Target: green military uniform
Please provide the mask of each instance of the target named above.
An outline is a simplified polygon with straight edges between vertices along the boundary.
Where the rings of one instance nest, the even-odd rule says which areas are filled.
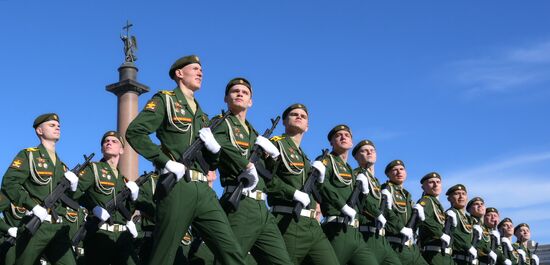
[[[127,229],[126,224],[127,220],[117,211],[112,213],[110,219],[113,223],[105,222],[96,233],[86,235],[84,242],[85,256],[88,264],[108,264],[112,263],[121,264],[138,264],[138,259],[133,244],[133,237]],[[105,208],[107,203],[111,200],[121,191],[125,189],[126,178],[121,175],[119,169],[113,169],[106,161],[102,160],[101,161],[92,163],[85,169],[79,173],[79,183],[78,188],[74,195],[75,198],[80,198],[81,202],[91,214],[95,206],[99,206]],[[131,213],[129,200],[126,207]]]
[[[227,213],[230,224],[241,247],[243,258],[249,250],[259,264],[291,264],[282,236],[276,224],[275,218],[268,210],[265,201],[265,191],[266,187],[263,177],[260,178],[254,191],[249,192],[241,197],[239,208],[234,212]],[[228,197],[238,184],[237,176],[248,166],[250,155],[258,134],[247,120],[243,125],[235,115],[230,115],[219,127],[214,136],[221,147],[219,169],[221,185],[226,189],[220,200],[223,206],[226,202]]]
[[[0,261],[5,262],[2,264],[10,265],[15,264],[15,247],[11,246],[5,241],[12,237],[8,234],[8,230],[12,227],[20,227],[22,221],[28,219],[27,210],[23,207],[18,207],[12,204],[4,193],[0,193],[0,210],[4,216],[0,221]],[[18,234],[24,231],[20,228],[18,230]]]
[[[508,259],[511,261],[512,265],[516,265],[519,264],[520,258],[518,252],[517,254],[517,250],[512,243],[512,238],[510,237],[506,237],[510,243],[511,250],[509,247],[506,243],[502,242],[505,237],[506,236],[501,236],[501,251],[502,249],[504,259]],[[511,219],[507,217],[506,217],[499,222],[497,226],[501,235],[505,232],[503,230],[502,232],[502,227],[506,222],[513,223]]]
[[[301,148],[297,146],[290,137],[283,135],[271,138],[273,142],[280,151],[279,161],[273,176],[273,180],[268,185],[268,202],[276,218],[280,230],[283,235],[287,250],[293,263],[297,265],[302,263],[305,258],[309,258],[312,264],[338,264],[338,260],[330,243],[323,232],[321,227],[317,221],[315,212],[317,203],[312,195],[309,196],[311,202],[308,207],[304,207],[302,213],[297,222],[293,220],[292,209],[297,202],[293,200],[295,191],[301,189],[310,174],[310,165],[309,160]]]
[[[423,258],[418,247],[414,242],[414,239],[409,239],[403,246],[402,241],[402,236],[400,232],[406,225],[411,217],[413,209],[411,194],[401,185],[397,185],[389,181],[381,186],[382,189],[387,189],[392,196],[393,200],[392,210],[386,211],[389,217],[385,227],[385,237],[397,255],[403,265],[427,265],[427,262]],[[386,173],[395,166],[400,165],[405,166],[401,160],[393,160],[386,168]],[[408,227],[412,229],[414,234],[415,227]]]
[[[63,217],[63,221],[69,225],[69,234],[71,238],[75,238],[74,237],[77,231],[82,224],[85,223],[87,212],[85,208],[81,208],[77,211],[67,207],[66,209],[66,213]],[[72,247],[76,257],[77,264],[81,265],[86,264],[85,257],[84,258],[85,250],[84,252],[83,242],[81,241],[77,247]]]
[[[57,185],[64,177],[64,173],[67,169],[56,154],[55,165],[44,147],[41,143],[38,147],[28,148],[19,152],[6,172],[3,178],[2,188],[10,200],[16,205],[20,205],[28,209],[33,209],[36,205],[41,204],[43,199],[50,194]],[[63,222],[61,217],[57,220],[50,215],[46,220],[44,220],[34,236],[30,236],[27,232],[25,236],[18,236],[15,248],[17,260],[15,264],[32,264],[38,260],[42,253],[54,264],[75,264],[75,260],[71,248],[71,242],[69,236],[69,227]],[[65,209],[58,201],[52,209],[60,216],[65,215]]]
[[[474,233],[474,228],[475,222],[472,216],[466,214],[465,209],[457,209],[452,207],[450,208],[456,215],[458,220],[458,224],[456,228],[452,232],[452,236],[453,242],[452,246],[453,252],[453,257],[458,265],[470,265],[465,261],[470,255],[469,250],[472,246],[473,239]],[[465,189],[464,185],[458,184],[449,189],[446,194],[448,195],[457,190]]]
[[[517,242],[513,244],[513,248],[517,251],[522,249],[525,253],[525,262],[524,264],[528,265],[535,264],[535,260],[534,262],[533,257],[534,253],[529,249],[527,245],[528,241],[520,242],[518,237],[516,233],[520,228],[525,227],[529,228],[530,229],[529,225],[525,223],[521,223],[515,227],[514,230],[514,234],[516,234],[516,238],[518,238]],[[521,259],[521,258],[522,257],[518,258]]]
[[[157,202],[155,222],[154,242],[150,264],[172,264],[174,260],[180,242],[191,223],[205,236],[206,242],[224,264],[244,264],[242,252],[235,239],[226,216],[219,204],[213,190],[207,185],[205,174],[197,162],[186,171],[193,177],[191,182],[187,182],[183,179],[177,183],[169,194]],[[127,128],[126,139],[135,150],[147,159],[155,164],[157,168],[164,168],[167,161],[172,160],[177,161],[198,134],[198,130],[207,125],[208,118],[195,100],[196,110],[192,110],[180,87],[170,91],[162,91],[154,95],[144,108]],[[176,69],[183,65],[199,61],[196,56],[182,58],[175,63],[170,70],[171,76]],[[204,148],[202,152],[208,162],[212,165],[218,159],[218,155],[214,155]],[[155,131],[157,136],[162,146],[155,145],[148,136]],[[187,206],[182,208],[182,203]]]
[[[367,245],[358,229],[359,224],[359,220],[355,219],[351,224],[343,224],[344,219],[341,210],[344,206],[351,195],[355,184],[355,179],[350,165],[343,161],[340,157],[329,153],[328,157],[322,160],[323,163],[326,167],[324,183],[320,189],[320,193],[322,198],[321,207],[322,214],[325,218],[322,226],[325,234],[331,243],[336,254],[340,264],[378,264],[374,256],[374,253],[368,249]],[[344,230],[344,225],[347,226]]]
[[[519,244],[512,243],[512,251],[510,253],[509,251],[509,256],[507,258],[511,260],[512,264],[513,265],[523,264],[519,261],[522,259],[519,253],[518,252]],[[510,238],[508,239],[512,242],[512,238]]]
[[[419,224],[419,232],[418,243],[421,249],[421,252],[425,260],[431,265],[454,265],[455,263],[452,257],[452,248],[450,246],[442,252],[441,250],[442,242],[441,237],[443,233],[446,215],[444,210],[438,198],[434,196],[425,194],[418,202],[423,207],[425,215],[425,220]],[[438,173],[433,172],[425,176],[427,176],[440,178]]]

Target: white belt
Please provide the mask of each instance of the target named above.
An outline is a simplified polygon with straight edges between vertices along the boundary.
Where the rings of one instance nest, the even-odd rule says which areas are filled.
[[[429,245],[428,246],[424,246],[422,249],[422,251],[428,251],[437,252],[441,252],[441,247],[437,246]],[[452,253],[452,248],[448,247],[450,248],[445,248],[445,254],[451,255]]]
[[[257,191],[252,191],[244,192],[244,190],[242,194],[255,200],[260,201],[265,201],[267,198],[267,194],[263,192],[260,190],[255,190]],[[234,186],[228,186],[224,188],[224,193],[228,193],[232,192],[237,188]]]
[[[44,221],[54,224],[62,223],[63,221],[61,216],[58,216],[57,220],[54,219],[53,220],[51,215],[47,215],[47,216],[44,220]]]
[[[189,175],[190,179],[190,181],[196,181],[207,182],[207,177],[201,172],[194,170],[188,170],[186,173]]]
[[[127,230],[127,228],[126,226],[121,224],[117,224],[111,225],[105,223],[98,228],[105,231],[114,232],[122,232]]]
[[[366,232],[374,234],[376,233],[376,227],[368,226],[360,226],[359,229],[360,232]],[[381,236],[385,236],[385,228],[383,228],[377,233]],[[400,244],[400,241],[399,242]]]
[[[397,244],[401,245],[402,243],[402,238],[394,236],[386,236],[386,238],[388,241],[388,242]],[[405,242],[403,245],[408,247],[412,247],[413,243],[413,241],[414,240],[410,239],[406,241]]]
[[[324,223],[329,223],[333,222],[338,223],[344,223],[344,217],[340,216],[328,216],[324,219]],[[359,227],[359,220],[357,219],[353,219],[355,220],[351,220],[347,225],[357,228]]]
[[[288,214],[292,214],[294,209],[293,207],[285,206],[281,206],[277,205],[270,208],[273,213],[281,213]],[[317,215],[316,211],[313,209],[302,209],[299,215],[310,218],[315,219]]]

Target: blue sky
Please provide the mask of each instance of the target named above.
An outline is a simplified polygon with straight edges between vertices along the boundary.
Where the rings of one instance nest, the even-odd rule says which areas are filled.
[[[82,153],[99,152],[99,138],[107,130],[116,128],[116,97],[105,91],[105,86],[118,81],[117,67],[123,62],[122,44],[119,37],[127,18],[134,24],[133,32],[138,38],[139,81],[156,90],[173,88],[174,84],[168,77],[167,70],[174,60],[183,55],[196,54],[202,58],[204,72],[203,87],[197,96],[205,110],[212,115],[224,108],[223,90],[227,81],[236,76],[245,76],[252,82],[254,89],[254,105],[249,113],[249,120],[262,132],[269,124],[269,119],[281,113],[290,104],[301,101],[310,108],[310,129],[303,142],[304,148],[312,159],[328,146],[325,135],[336,123],[350,124],[356,142],[365,138],[373,140],[378,148],[377,176],[384,182],[383,168],[392,159],[403,159],[407,166],[409,178],[405,185],[417,199],[420,195],[419,180],[426,172],[437,171],[444,177],[444,190],[456,183],[464,183],[470,190],[470,195],[485,197],[487,205],[499,208],[502,216],[510,216],[516,223],[527,222],[531,225],[534,240],[550,243],[550,178],[550,125],[548,121],[550,93],[550,18],[547,13],[550,3],[543,1],[460,1],[384,1],[273,1],[165,2],[152,4],[148,1],[26,1],[0,0],[0,86],[5,96],[2,105],[5,114],[0,165],[7,167],[18,150],[38,144],[31,126],[37,114],[56,111],[62,118],[62,139],[57,146],[60,157],[71,167],[80,161]],[[140,108],[154,94],[150,93],[140,96]],[[151,169],[150,163],[141,160],[141,171]]]

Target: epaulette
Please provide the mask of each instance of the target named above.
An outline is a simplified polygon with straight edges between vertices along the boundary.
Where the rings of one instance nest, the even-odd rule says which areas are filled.
[[[31,152],[37,151],[40,149],[33,147],[29,147],[31,148],[27,148],[24,150]]]
[[[428,195],[425,195],[419,199],[418,202],[421,206],[425,206],[429,197]]]
[[[175,96],[175,93],[173,91],[167,90],[160,90],[159,93],[172,96]]]
[[[269,140],[276,142],[284,139],[286,137],[284,136],[274,136]]]

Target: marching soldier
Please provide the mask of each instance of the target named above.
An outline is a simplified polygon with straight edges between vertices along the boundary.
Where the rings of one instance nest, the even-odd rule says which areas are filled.
[[[373,252],[368,247],[359,229],[359,221],[356,215],[360,209],[358,206],[350,205],[347,202],[351,195],[355,186],[359,185],[363,197],[369,192],[366,180],[356,180],[354,173],[351,167],[347,162],[349,151],[353,147],[351,129],[346,125],[337,125],[329,132],[327,137],[332,147],[332,151],[327,157],[322,159],[322,164],[316,163],[312,164],[320,171],[323,172],[320,183],[323,183],[320,190],[322,199],[321,206],[321,210],[325,218],[322,226],[325,233],[332,245],[340,264],[379,264],[376,259]],[[351,221],[347,224],[345,216]]]
[[[517,240],[514,244],[519,253],[522,257],[524,261],[524,264],[528,264],[530,265],[534,263],[534,265],[539,265],[539,257],[529,249],[528,244],[530,241],[531,236],[530,229],[529,225],[525,223],[521,223],[514,228],[514,234]]]
[[[369,249],[374,254],[378,264],[401,264],[399,258],[390,245],[385,236],[385,228],[387,221],[384,212],[392,209],[393,202],[393,198],[388,189],[382,190],[379,180],[375,177],[374,164],[376,163],[377,155],[375,146],[373,142],[369,140],[362,140],[353,149],[352,154],[360,166],[354,170],[354,174],[365,190],[371,191],[362,199],[362,206],[360,218],[360,230]],[[386,205],[382,205],[383,195],[388,199]],[[412,237],[412,231],[405,229],[408,237]],[[392,214],[392,218],[397,217]]]
[[[232,228],[242,249],[241,255],[246,256],[249,251],[259,264],[291,264],[283,239],[273,216],[268,210],[265,202],[266,198],[265,190],[266,186],[264,178],[260,178],[255,165],[249,161],[251,154],[252,147],[257,144],[269,156],[265,159],[273,162],[280,154],[277,148],[266,138],[259,135],[250,123],[246,119],[247,111],[252,105],[252,87],[249,81],[240,76],[229,81],[226,87],[224,99],[231,114],[220,126],[214,135],[221,148],[219,168],[221,184],[224,188],[224,193],[220,200],[223,206],[229,206],[229,198],[240,182],[238,176],[242,174],[247,179],[249,184],[245,186],[239,197],[239,207],[232,212],[226,207],[227,215]]]
[[[520,259],[525,259],[518,253],[517,245],[512,243],[512,237],[514,234],[514,226],[512,220],[509,218],[505,218],[497,224],[498,229],[501,235],[501,240],[504,252],[507,253],[506,258],[510,260],[512,265],[520,264]],[[523,257],[525,256],[525,251],[521,250],[523,253]]]
[[[466,208],[468,197],[466,187],[461,184],[456,184],[448,189],[446,193],[448,201],[450,202],[451,206],[450,210],[455,213],[457,220],[457,225],[451,234],[454,241],[452,245],[453,251],[453,258],[458,265],[468,265],[477,259],[477,251],[473,243],[474,234],[480,239],[482,232],[480,228],[474,227],[475,222],[472,217],[466,214]],[[473,233],[475,229],[476,233]]]
[[[402,185],[406,181],[407,175],[405,164],[400,160],[393,160],[385,167],[385,173],[388,177],[389,181],[382,185],[382,189],[386,189],[390,192],[393,202],[392,209],[387,213],[391,216],[386,224],[386,238],[395,252],[396,252],[400,260],[403,265],[428,265],[422,256],[418,247],[414,242],[414,234],[417,226],[407,227],[407,224],[412,217],[413,209],[417,209],[418,215],[417,219],[412,222],[420,222],[425,218],[422,205],[413,205],[411,195]]]
[[[497,225],[500,220],[499,213],[497,209],[493,207],[487,207],[485,212],[484,219],[484,226],[485,226],[484,230],[489,232],[491,236],[491,244],[492,240],[496,239],[496,245],[497,247],[495,251],[497,255],[497,259],[496,264],[508,265],[512,265],[511,260],[504,256],[503,248],[501,242],[501,235],[497,229]]]
[[[420,181],[423,191],[423,196],[417,203],[423,207],[423,211],[426,219],[420,223],[419,230],[419,235],[418,242],[421,247],[421,251],[424,258],[430,265],[454,265],[455,263],[452,257],[451,238],[451,234],[445,234],[444,227],[446,219],[446,214],[438,198],[442,190],[441,176],[436,172],[431,172],[423,176]],[[456,221],[456,216],[451,210],[450,217],[454,216]],[[444,242],[447,247],[442,249]]]
[[[87,234],[83,242],[86,262],[89,264],[135,264],[139,263],[133,244],[133,239],[137,237],[137,232],[135,224],[132,220],[126,220],[120,212],[109,213],[105,208],[107,203],[115,198],[116,194],[126,188],[131,189],[131,200],[136,201],[139,194],[139,188],[136,183],[125,178],[120,172],[118,168],[119,160],[124,151],[124,140],[116,131],[108,131],[102,136],[100,144],[103,157],[99,162],[93,162],[85,169],[79,173],[80,179],[78,190],[74,193],[74,198],[80,198],[81,203],[85,206],[90,213],[104,222],[96,233],[91,234]],[[130,202],[126,202],[126,208],[130,208]],[[106,222],[109,218],[112,224]]]
[[[311,171],[309,160],[300,145],[304,135],[308,128],[309,115],[306,106],[302,104],[293,104],[283,111],[282,117],[286,132],[280,136],[273,137],[272,140],[277,147],[280,153],[277,166],[272,181],[268,183],[268,201],[275,216],[280,230],[284,238],[287,250],[294,264],[299,265],[306,258],[316,265],[324,264],[329,265],[338,264],[338,260],[330,243],[323,232],[316,218],[317,203],[312,195],[301,191]],[[296,203],[302,204],[303,208],[297,222],[293,218],[293,210]],[[320,185],[317,181],[316,186]]]
[[[53,264],[75,264],[75,259],[71,247],[71,241],[69,237],[69,228],[63,221],[61,216],[65,214],[65,210],[61,203],[57,202],[55,206],[50,209],[57,214],[57,218],[41,205],[44,198],[48,196],[54,187],[65,177],[70,183],[70,190],[75,191],[78,184],[78,178],[75,174],[68,170],[64,163],[60,160],[55,150],[55,146],[60,137],[60,126],[58,114],[49,113],[38,116],[33,123],[33,127],[40,142],[38,146],[25,149],[18,153],[4,175],[2,186],[3,190],[12,203],[31,210],[34,216],[38,217],[42,223],[34,235],[27,233],[18,237],[16,243],[16,264],[35,264],[43,253]]]
[[[215,193],[207,184],[206,173],[197,162],[187,168],[182,163],[176,162],[197,136],[205,143],[205,149],[201,150],[205,160],[212,167],[219,157],[220,146],[214,138],[209,128],[203,128],[208,122],[208,118],[196,100],[194,94],[201,87],[202,79],[202,68],[198,57],[193,55],[180,58],[170,67],[169,76],[177,83],[177,88],[171,91],[161,91],[156,94],[152,98],[129,126],[126,133],[126,137],[131,146],[139,153],[154,164],[158,168],[176,175],[178,182],[164,198],[159,198],[156,205],[154,241],[151,257],[149,264],[171,265],[174,261],[179,244],[191,223],[201,232],[207,244],[223,264],[244,264],[242,252],[229,225],[226,215],[217,201]],[[153,142],[148,135],[155,132],[161,143],[160,147]],[[189,182],[181,180],[185,174],[189,177]],[[182,202],[187,206],[182,208]]]
[[[479,235],[480,239],[475,247],[477,251],[478,255],[478,261],[483,264],[489,264],[490,260],[492,260],[493,264],[496,263],[497,257],[496,252],[490,249],[491,243],[491,235],[484,222],[484,217],[486,213],[486,209],[484,201],[481,197],[475,197],[469,201],[466,208],[472,218],[474,222],[475,234]],[[495,234],[496,238],[500,238],[500,235]]]

